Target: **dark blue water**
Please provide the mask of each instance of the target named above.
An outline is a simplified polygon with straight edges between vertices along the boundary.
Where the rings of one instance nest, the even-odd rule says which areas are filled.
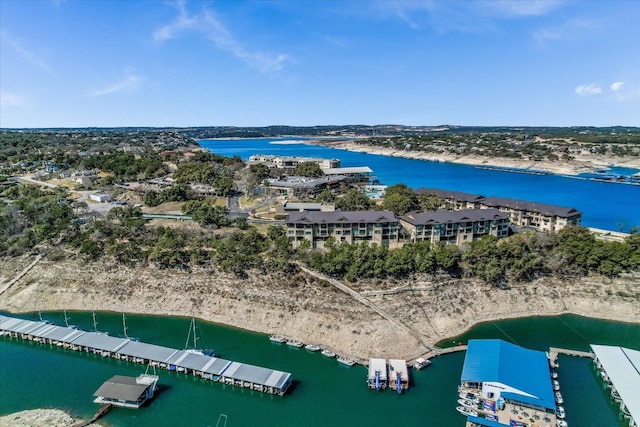
[[[640,227],[640,186],[625,184],[593,181],[556,175],[536,175],[483,169],[472,166],[449,163],[424,161],[368,154],[304,144],[271,144],[283,139],[243,139],[239,140],[199,140],[200,145],[218,154],[228,156],[237,155],[245,160],[254,154],[293,155],[309,157],[340,158],[343,166],[369,166],[382,184],[389,185],[403,183],[412,188],[431,187],[491,196],[506,197],[552,204],[575,208],[583,212],[582,225],[617,231],[628,231],[634,226]]]

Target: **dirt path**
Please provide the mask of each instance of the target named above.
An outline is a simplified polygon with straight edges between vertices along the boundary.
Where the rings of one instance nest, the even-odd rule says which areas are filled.
[[[28,273],[41,260],[43,256],[42,254],[38,254],[33,262],[32,262],[19,273],[12,279],[5,284],[0,288],[0,295],[1,295]]]
[[[628,322],[640,322],[640,276],[627,276],[614,279],[596,276],[562,280],[545,278],[524,284],[514,284],[509,290],[501,290],[476,280],[429,277],[400,281],[361,281],[348,286],[309,270],[290,275],[267,275],[253,270],[245,280],[211,268],[194,269],[190,272],[141,267],[131,268],[108,262],[88,262],[71,259],[52,260],[46,255],[37,264],[26,257],[0,260],[0,270],[11,273],[11,286],[6,287],[0,299],[0,311],[27,312],[37,306],[40,310],[91,310],[160,315],[196,317],[201,319],[267,334],[277,334],[303,342],[318,344],[353,359],[377,357],[413,359],[423,355],[440,340],[457,335],[478,322],[507,318],[568,313]],[[28,265],[28,274],[19,274]]]

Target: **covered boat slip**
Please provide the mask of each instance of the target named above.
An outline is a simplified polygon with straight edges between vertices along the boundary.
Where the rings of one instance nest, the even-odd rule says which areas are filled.
[[[88,332],[38,321],[32,321],[0,315],[0,334],[47,344],[55,345],[76,350],[99,354],[133,362],[148,364],[171,370],[188,373],[204,378],[222,382],[226,384],[250,388],[255,390],[273,394],[284,395],[292,381],[290,373],[227,360],[187,351],[134,341],[126,338],[118,338],[97,332]]]
[[[117,406],[139,408],[148,399],[152,398],[155,391],[158,377],[151,375],[142,375],[138,377],[132,377],[119,375],[115,375],[105,382],[94,394],[96,403],[110,403]]]
[[[622,347],[598,345],[590,345],[596,357],[596,362],[605,372],[610,381],[612,386],[621,398],[621,409],[627,411],[630,416],[630,426],[638,425],[640,421],[640,395],[638,392],[640,389],[640,351]]]
[[[255,390],[282,395],[291,383],[291,378],[289,373],[269,369],[237,362],[231,362],[227,369],[221,374],[221,381],[227,384],[251,388]]]
[[[400,391],[403,390],[407,390],[409,387],[409,378],[407,364],[405,360],[397,359],[389,359],[389,388]]]
[[[388,384],[387,369],[387,364],[386,359],[380,358],[370,358],[369,362],[367,382],[370,388],[378,390],[381,390],[386,388]]]

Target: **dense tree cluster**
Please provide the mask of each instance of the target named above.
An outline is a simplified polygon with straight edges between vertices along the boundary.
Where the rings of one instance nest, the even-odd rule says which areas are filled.
[[[631,234],[624,243],[598,241],[588,229],[580,227],[566,227],[556,234],[544,233],[534,233],[522,234],[499,240],[493,236],[486,236],[481,239],[459,247],[451,245],[432,247],[426,242],[409,243],[398,249],[391,250],[375,245],[326,242],[326,253],[314,252],[309,255],[308,261],[311,266],[327,274],[346,278],[351,281],[374,277],[381,278],[388,277],[405,278],[417,273],[432,273],[444,272],[457,277],[475,277],[500,286],[517,281],[527,281],[544,276],[565,277],[596,273],[612,277],[628,271],[640,271],[640,234]]]
[[[64,190],[46,191],[34,186],[14,186],[4,191],[5,201],[0,200],[0,256],[9,255],[18,255],[30,250],[39,243],[54,239],[75,226],[74,221],[73,203],[65,199],[68,195]]]
[[[158,192],[154,191],[147,191],[144,196],[144,202],[146,206],[154,207],[166,202],[184,202],[190,200],[196,200],[202,198],[197,194],[186,184],[175,184]]]
[[[295,171],[295,175],[306,177],[320,177],[324,175],[319,165],[315,162],[301,162],[297,164]]]
[[[83,162],[85,168],[90,169],[97,169],[111,173],[116,180],[131,181],[164,176],[169,172],[160,157],[151,153],[147,153],[143,156],[136,156],[129,153],[114,152],[106,154],[99,154],[86,158]]]

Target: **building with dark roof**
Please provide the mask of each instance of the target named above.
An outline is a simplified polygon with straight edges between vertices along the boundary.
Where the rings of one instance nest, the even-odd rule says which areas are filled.
[[[566,226],[575,226],[580,225],[581,217],[581,212],[573,208],[563,207],[555,205],[526,201],[515,199],[496,197],[487,197],[482,200],[482,205],[487,208],[495,208],[508,215],[511,223],[517,227],[532,228],[543,231],[558,231]]]
[[[508,236],[509,220],[507,216],[496,209],[466,209],[457,211],[441,210],[419,213],[411,212],[399,218],[402,226],[409,234],[411,241],[428,241],[434,244],[441,243],[458,245],[476,240],[486,235],[492,235],[500,238]]]
[[[101,386],[94,394],[96,398],[94,402],[103,404],[108,403],[118,406],[134,408],[138,408],[144,404],[147,400],[153,397],[157,384],[158,376],[144,374],[137,377],[133,377],[118,375],[112,377],[104,383]]]
[[[329,176],[314,178],[295,176],[289,176],[278,179],[270,179],[266,181],[270,184],[264,189],[270,194],[277,194],[289,197],[295,196],[300,197],[317,194],[326,189],[334,189],[340,187],[341,183],[345,181],[347,177],[338,175],[339,176]]]
[[[420,188],[415,190],[415,194],[433,194],[442,198],[456,210],[476,208],[485,209],[497,209],[508,216],[510,223],[516,227],[531,228],[541,231],[549,231],[556,232],[565,227],[580,225],[582,213],[576,209],[543,203],[500,197],[487,197],[475,194],[430,188]]]
[[[452,208],[457,210],[464,209],[475,209],[481,207],[481,202],[484,198],[484,196],[475,194],[455,191],[432,188],[426,188],[422,187],[415,190],[415,194],[432,194],[440,197],[452,205]]]
[[[368,183],[371,179],[372,170],[367,166],[363,166],[361,167],[342,167],[322,168],[322,171],[326,177],[344,176],[349,183]]]
[[[295,249],[305,240],[310,242],[312,248],[323,248],[327,239],[332,238],[337,242],[357,243],[362,242],[375,243],[379,245],[393,248],[398,246],[400,225],[398,220],[391,211],[345,211],[319,212],[292,212],[286,216],[287,234]]]
[[[461,376],[460,395],[464,405],[472,409],[475,413],[467,418],[469,425],[492,426],[530,426],[556,425],[556,404],[548,358],[544,352],[528,349],[497,339],[469,341]]]

